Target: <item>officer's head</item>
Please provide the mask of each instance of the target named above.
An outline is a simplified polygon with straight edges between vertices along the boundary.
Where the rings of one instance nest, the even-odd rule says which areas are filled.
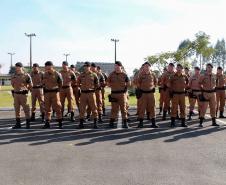
[[[214,66],[210,63],[209,62],[206,66],[206,69],[207,73],[212,73],[213,67]]]
[[[32,71],[37,72],[39,71],[39,64],[35,63],[34,63],[32,67]]]
[[[91,63],[91,69],[94,73],[97,69],[96,64],[95,63]]]
[[[199,75],[200,73],[200,68],[199,67],[195,67],[194,69],[195,75]]]
[[[74,65],[70,65],[70,69],[73,71],[75,71],[75,66]]]
[[[181,64],[177,64],[177,65],[176,69],[178,73],[182,73],[183,69],[183,66]]]
[[[97,66],[97,71],[100,72],[102,71],[100,66]]]
[[[217,69],[217,74],[223,74],[223,68],[219,66]]]
[[[90,62],[85,62],[83,66],[85,71],[90,71],[91,66]]]
[[[186,67],[184,68],[185,74],[189,74],[189,70],[190,71],[188,67]]]
[[[168,68],[167,68],[169,72],[173,72],[174,71],[174,67],[175,67],[173,63],[169,63],[168,66]]]
[[[149,62],[145,62],[143,68],[145,73],[149,73],[151,69],[151,64]]]
[[[115,71],[118,72],[122,72],[123,70],[123,68],[121,67],[123,67],[121,62],[120,61],[116,61],[115,64]]]
[[[23,64],[20,62],[18,62],[15,64],[16,72],[21,72],[23,69]]]
[[[47,61],[45,64],[45,69],[48,73],[48,71],[52,71],[53,69],[53,63],[51,61]]]
[[[69,69],[68,68],[68,62],[67,61],[63,61],[62,64],[62,68],[65,70]]]

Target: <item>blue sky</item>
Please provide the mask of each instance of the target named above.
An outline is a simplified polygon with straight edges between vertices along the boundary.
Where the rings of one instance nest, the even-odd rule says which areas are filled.
[[[15,52],[14,62],[20,61],[26,64],[29,62],[29,42],[28,38],[24,36],[24,33],[36,32],[37,37],[33,39],[33,61],[43,65],[46,60],[52,60],[56,65],[60,65],[64,58],[63,53],[67,52],[72,55],[68,59],[70,63],[76,63],[76,61],[84,61],[88,60],[93,61],[113,62],[114,58],[114,46],[110,41],[111,37],[120,39],[118,50],[118,59],[122,61],[130,74],[134,67],[139,67],[145,57],[162,51],[175,50],[181,40],[188,38],[193,38],[195,33],[201,30],[212,36],[213,43],[218,38],[225,37],[226,29],[222,20],[226,15],[225,10],[226,4],[224,0],[161,0],[157,1],[153,0],[0,0],[0,21],[1,25],[0,34],[0,62],[3,66],[2,72],[8,72],[9,60],[8,52]]]

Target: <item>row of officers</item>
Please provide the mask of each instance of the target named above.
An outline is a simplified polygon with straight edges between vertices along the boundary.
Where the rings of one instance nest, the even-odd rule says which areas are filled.
[[[34,64],[32,70],[31,74],[24,72],[22,63],[15,63],[16,70],[11,79],[13,90],[14,103],[16,118],[16,123],[13,129],[21,128],[21,105],[25,113],[26,121],[26,128],[30,129],[30,122],[35,120],[36,105],[37,99],[39,103],[44,129],[50,128],[51,115],[54,110],[60,128],[64,127],[62,123],[66,98],[68,103],[67,107],[71,121],[75,121],[74,116],[75,109],[74,102],[75,101],[79,111],[79,120],[78,128],[84,128],[85,114],[89,116],[92,114],[93,120],[93,128],[98,128],[98,124],[102,122],[102,115],[105,115],[104,95],[106,86],[110,87],[111,92],[108,97],[111,104],[111,112],[109,124],[109,128],[114,128],[116,119],[117,119],[119,110],[121,111],[123,124],[123,128],[128,128],[128,94],[127,89],[131,86],[131,82],[124,69],[121,62],[117,61],[113,72],[108,77],[101,70],[101,68],[93,63],[85,62],[84,66],[84,72],[78,73],[73,65],[69,67],[67,62],[62,62],[62,70],[58,72],[54,69],[53,63],[50,61],[45,62],[45,72],[40,71],[38,64]],[[225,94],[225,78],[222,67],[218,67],[216,76],[212,71],[213,67],[212,64],[207,64],[205,73],[201,75],[198,67],[194,67],[194,75],[190,76],[188,69],[184,70],[182,64],[177,64],[176,69],[173,63],[170,63],[159,78],[152,72],[150,63],[145,62],[140,69],[134,76],[132,84],[136,89],[137,104],[138,128],[142,128],[145,113],[151,122],[151,128],[157,128],[155,106],[155,88],[159,86],[160,98],[159,105],[160,111],[163,115],[162,119],[166,120],[167,111],[171,116],[171,121],[170,126],[175,128],[175,121],[178,117],[181,121],[181,127],[187,127],[186,120],[186,96],[188,97],[190,106],[189,109],[188,119],[191,120],[194,113],[195,105],[197,102],[200,122],[199,126],[202,127],[206,112],[209,104],[213,126],[219,126],[216,122],[217,113],[219,109],[221,119],[224,118]],[[28,92],[31,91],[32,103],[31,112],[28,102]]]

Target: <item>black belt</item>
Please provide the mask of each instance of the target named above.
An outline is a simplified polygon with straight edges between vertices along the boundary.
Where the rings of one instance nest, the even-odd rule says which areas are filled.
[[[74,85],[72,87],[74,88],[79,87]]]
[[[59,92],[59,91],[58,87],[57,89],[44,89],[44,93]]]
[[[178,95],[187,93],[185,91],[181,92],[174,91],[171,93],[175,94],[179,94]]]
[[[153,90],[149,90],[147,91],[141,90],[142,93],[155,93],[155,88],[151,89]]]
[[[66,89],[72,87],[70,86],[62,86],[62,89]]]
[[[225,90],[226,88],[224,87],[216,87],[215,90]]]
[[[202,92],[209,93],[213,93],[217,91],[213,90],[203,90]]]
[[[94,93],[96,91],[94,90],[81,90],[82,93]]]
[[[95,90],[101,90],[103,88],[100,87]]]
[[[201,90],[198,90],[192,89],[192,92],[201,92]]]
[[[28,94],[28,90],[25,90],[21,91],[12,91],[13,94],[25,94],[23,95]]]
[[[124,93],[128,92],[126,90],[122,90],[120,91],[111,91],[112,94],[117,94]]]
[[[43,88],[43,86],[34,86],[31,88],[36,89]]]

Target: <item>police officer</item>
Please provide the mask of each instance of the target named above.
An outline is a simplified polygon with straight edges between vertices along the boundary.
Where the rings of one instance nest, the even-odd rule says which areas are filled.
[[[164,73],[162,79],[161,78],[161,83],[163,87],[163,100],[164,104],[163,111],[163,115],[162,120],[166,120],[166,117],[167,111],[170,112],[170,107],[171,99],[169,87],[169,82],[171,77],[175,74],[174,69],[174,65],[173,63],[169,63],[168,67],[167,68],[167,72]]]
[[[163,89],[162,80],[163,74],[167,72],[167,68],[165,67],[163,70],[162,76],[161,74],[160,77],[158,79],[159,95],[160,93],[159,104],[159,115],[161,115],[163,110],[164,100],[164,93]]]
[[[74,116],[73,95],[72,83],[77,80],[74,72],[73,71],[69,69],[67,60],[62,63],[62,70],[60,72],[61,75],[63,80],[63,84],[61,89],[60,90],[60,97],[62,108],[62,116],[64,111],[65,100],[67,99],[68,105],[68,112],[70,113],[70,117],[71,121],[75,121]]]
[[[200,74],[200,69],[199,67],[195,67],[194,70],[194,75],[192,75],[189,79],[188,89],[189,99],[189,105],[190,103],[189,111],[188,120],[191,120],[192,119],[192,115],[194,115],[194,110],[196,102],[197,102],[198,106],[198,110],[200,113],[200,103],[199,98],[198,98],[201,93],[201,87],[199,82]]]
[[[187,125],[185,123],[186,106],[185,101],[185,91],[187,87],[188,81],[188,79],[186,75],[181,72],[183,72],[183,68],[181,64],[177,64],[176,72],[175,74],[171,76],[170,81],[169,87],[173,97],[172,96],[172,101],[171,120],[171,127],[175,127],[175,120],[177,116],[178,110],[178,106],[180,110],[181,127],[187,127]]]
[[[60,95],[59,93],[63,83],[61,74],[54,69],[53,64],[51,61],[47,61],[45,64],[45,71],[43,77],[44,96],[45,106],[45,123],[43,127],[43,129],[45,129],[50,128],[51,112],[51,107],[56,113],[57,118],[59,125],[60,130],[62,127],[62,112],[61,110],[62,108],[60,100]]]
[[[13,91],[12,91],[14,99],[14,104],[16,120],[16,124],[11,128],[16,129],[21,128],[21,120],[20,109],[22,105],[25,114],[26,120],[26,128],[29,129],[30,127],[30,108],[28,102],[28,91],[31,90],[32,86],[32,83],[30,75],[28,73],[24,72],[22,63],[19,62],[15,64],[16,71],[15,69],[15,74],[13,74],[11,80],[11,84],[13,88]]]
[[[80,100],[81,90],[78,86],[77,81],[78,80],[74,81],[73,80],[72,85],[73,92],[75,99],[76,104],[77,106],[79,111]],[[76,68],[73,64],[72,66],[71,64],[70,68],[75,74],[77,80],[80,74],[76,69]]]
[[[212,72],[213,67],[210,63],[206,65],[206,70],[205,74],[201,75],[199,81],[199,82],[201,86],[202,92],[201,96],[199,96],[200,100],[201,107],[200,112],[200,122],[199,126],[202,127],[203,127],[203,123],[204,117],[205,116],[208,105],[209,104],[210,109],[210,113],[212,120],[212,126],[219,126],[216,122],[216,95],[215,91],[216,83],[216,78],[214,74]]]
[[[80,129],[84,128],[83,122],[84,124],[84,118],[87,106],[91,108],[92,114],[94,120],[94,124],[93,128],[96,129],[98,128],[97,121],[98,115],[96,102],[96,98],[95,91],[99,86],[99,81],[97,76],[96,73],[92,72],[90,68],[91,68],[91,64],[89,62],[85,62],[84,66],[84,72],[80,74],[78,80],[78,84],[81,89],[80,106],[80,123],[78,128]]]
[[[105,83],[102,83],[101,86],[102,100],[102,104],[103,116],[107,115],[106,114],[105,101],[105,92],[106,82],[107,78],[108,78],[106,73],[102,71],[101,67],[99,66],[97,66],[97,71],[103,75]]]
[[[223,73],[223,69],[222,67],[218,67],[217,69],[216,82],[216,96],[217,106],[216,117],[219,109],[220,113],[219,118],[225,118],[224,114],[222,113],[224,113],[225,99],[225,75]]]
[[[148,110],[150,110],[149,115],[150,119],[151,117],[152,126],[150,127],[154,128],[158,128],[157,124],[156,126],[155,115],[155,99],[154,95],[155,91],[155,88],[157,84],[157,80],[154,73],[151,72],[151,66],[149,62],[145,62],[143,68],[143,73],[140,74],[137,80],[137,87],[139,88],[141,95],[139,102],[140,101],[139,113],[138,117],[140,122],[139,123],[138,128],[143,128],[143,121],[146,108]]]
[[[42,83],[43,77],[44,72],[40,71],[39,66],[36,62],[35,64],[34,62],[31,74],[31,76],[33,84],[31,95],[32,100],[31,121],[35,121],[36,103],[37,99],[38,100],[40,108],[41,115],[42,121],[43,123],[44,121],[44,96]]]
[[[123,73],[122,64],[120,61],[116,61],[115,64],[115,69],[109,76],[107,80],[107,83],[108,85],[111,89],[110,99],[111,103],[111,112],[110,125],[109,123],[110,128],[114,128],[114,123],[118,115],[119,109],[120,108],[122,116],[123,122],[123,128],[128,128],[127,117],[128,119],[127,110],[127,89],[130,85],[130,80],[126,73],[124,71]]]

